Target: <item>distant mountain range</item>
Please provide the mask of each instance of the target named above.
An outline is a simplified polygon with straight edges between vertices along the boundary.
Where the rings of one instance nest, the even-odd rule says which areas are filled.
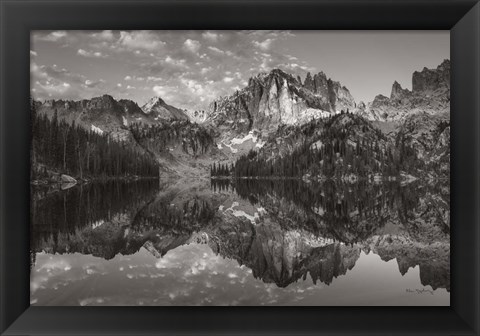
[[[388,142],[395,146],[407,144],[417,151],[417,156],[430,162],[439,159],[449,165],[450,95],[450,61],[446,60],[436,68],[413,72],[412,78],[412,91],[402,88],[398,82],[393,83],[390,98],[379,94],[371,103],[356,102],[347,88],[340,83],[329,78],[322,72],[312,76],[309,72],[304,80],[278,69],[252,77],[244,88],[226,97],[220,97],[212,102],[206,111],[186,111],[168,104],[161,97],[154,97],[141,107],[134,101],[125,99],[117,100],[108,95],[80,101],[48,100],[36,103],[37,111],[52,117],[56,114],[60,118],[98,133],[106,133],[120,141],[135,141],[146,144],[145,140],[138,137],[149,132],[137,132],[136,139],[132,134],[132,126],[163,129],[175,128],[176,140],[162,141],[154,147],[158,149],[155,153],[167,170],[176,171],[181,174],[198,170],[207,172],[209,159],[231,163],[251,150],[261,151],[263,147],[269,149],[270,153],[287,154],[296,148],[295,141],[301,138],[305,141],[319,142],[319,137],[305,137],[299,133],[304,125],[314,125],[314,121],[325,119],[343,113],[358,126],[364,122],[376,129],[386,138],[370,140],[376,142]],[[175,153],[176,148],[189,154],[177,160],[163,160],[169,152]],[[349,141],[355,142],[362,140],[361,132],[356,132]],[[200,140],[203,149],[200,153],[195,150],[188,152],[187,147],[196,148]],[[286,128],[290,127],[289,142],[285,136]],[[208,134],[208,141],[204,143],[204,137],[198,134]],[[187,125],[192,123],[199,123],[195,128]],[[364,120],[351,119],[355,115]],[[445,172],[450,169],[444,166],[441,170]],[[159,142],[159,138],[150,141]],[[342,122],[337,126],[342,129]]]
[[[374,101],[365,106],[360,107],[358,113],[370,120],[385,121],[401,121],[410,116],[416,113],[423,112],[430,114],[450,113],[450,61],[446,60],[435,69],[429,69],[425,68],[420,72],[415,71],[412,76],[412,91],[402,88],[398,81],[393,83],[390,97],[379,95],[375,97]]]

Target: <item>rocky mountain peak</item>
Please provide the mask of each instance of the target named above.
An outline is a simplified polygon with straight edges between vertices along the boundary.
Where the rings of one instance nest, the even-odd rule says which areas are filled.
[[[315,85],[312,77],[310,73],[311,72],[308,72],[305,79],[303,86],[305,88],[313,92],[314,90],[315,92]]]
[[[382,121],[398,121],[403,120],[410,115],[420,112],[430,114],[441,114],[450,111],[450,60],[445,60],[434,69],[429,69],[425,67],[420,71],[415,71],[412,75],[412,91],[405,89],[396,81],[392,85],[391,93],[389,98],[382,95],[377,95],[372,102],[368,104],[367,109],[357,111],[368,119]]]
[[[142,111],[146,114],[152,115],[156,120],[162,119],[163,120],[187,120],[190,118],[182,110],[172,106],[166,103],[161,97],[155,96],[150,99],[147,103],[142,106]]]
[[[437,70],[444,71],[450,70],[450,61],[449,59],[445,59],[437,68]]]
[[[137,103],[131,100],[126,99],[122,99],[117,102],[122,106],[122,107],[125,114],[128,115],[139,115],[143,114],[143,112],[141,108],[139,107]]]
[[[143,109],[144,113],[150,113],[155,107],[156,106],[165,104],[164,100],[158,96],[154,96],[149,100],[142,106],[142,111]]]
[[[354,100],[347,88],[337,82],[327,78],[324,72],[313,75],[308,72],[303,84],[300,77],[296,77],[280,69],[274,69],[267,73],[263,73],[250,78],[246,87],[230,96],[217,99],[210,104],[208,115],[208,120],[212,122],[217,126],[225,126],[240,133],[248,132],[253,128],[265,130],[274,129],[281,124],[301,124],[309,121],[314,118],[320,118],[344,110],[352,109],[356,106]]]
[[[88,103],[88,106],[89,104],[91,108],[101,109],[116,110],[118,109],[118,105],[117,101],[111,96],[106,94],[99,97],[95,97],[91,99]]]
[[[406,97],[411,92],[407,89],[403,89],[401,85],[396,81],[395,81],[392,86],[391,95],[390,94],[390,99],[402,99]]]
[[[421,72],[415,71],[412,76],[412,92],[426,93],[435,91],[439,89],[450,89],[450,60],[445,60],[435,69],[428,69],[425,66]]]

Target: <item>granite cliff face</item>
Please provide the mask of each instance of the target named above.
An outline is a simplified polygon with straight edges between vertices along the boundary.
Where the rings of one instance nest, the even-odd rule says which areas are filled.
[[[246,133],[253,129],[270,130],[276,129],[278,125],[286,124],[288,125],[304,123],[314,118],[324,117],[342,110],[355,108],[355,102],[349,91],[339,83],[326,78],[324,73],[315,74],[313,78],[308,74],[303,84],[300,79],[275,68],[269,73],[263,73],[249,79],[248,86],[228,97],[223,97],[210,104],[208,121],[221,128],[231,129],[239,133]]]
[[[412,91],[425,93],[434,92],[445,89],[450,90],[450,60],[445,60],[435,69],[428,69],[425,66],[421,72],[415,71],[412,77]]]

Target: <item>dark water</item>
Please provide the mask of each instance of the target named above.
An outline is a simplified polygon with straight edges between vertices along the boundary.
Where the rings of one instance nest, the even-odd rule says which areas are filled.
[[[168,182],[143,180],[132,182],[113,182],[74,187],[67,190],[51,193],[36,190],[33,197],[31,239],[31,303],[37,305],[450,305],[450,270],[449,185],[441,182],[424,185],[419,183],[347,184],[330,182],[309,184],[296,180],[201,180]]]

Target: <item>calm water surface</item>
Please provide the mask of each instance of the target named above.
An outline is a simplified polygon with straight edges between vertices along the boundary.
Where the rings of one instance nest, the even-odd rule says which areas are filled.
[[[309,184],[294,180],[197,180],[172,182],[155,181],[113,182],[80,186],[52,193],[36,189],[32,206],[31,265],[31,305],[364,305],[450,305],[450,273],[449,184],[439,183],[429,188],[418,183],[404,186],[394,183],[374,185],[333,183]]]

